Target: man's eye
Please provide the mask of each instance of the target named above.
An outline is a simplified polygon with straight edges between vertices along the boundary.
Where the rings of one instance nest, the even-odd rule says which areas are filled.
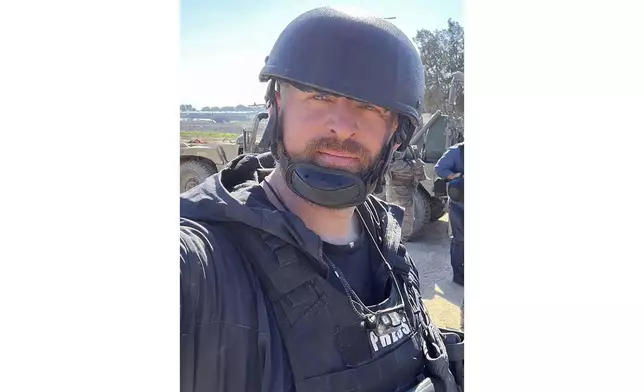
[[[330,97],[327,95],[321,94],[317,94],[312,97],[317,100],[328,101],[330,100]]]
[[[377,111],[377,108],[374,106],[367,104],[362,104],[359,106],[365,109],[373,111]]]

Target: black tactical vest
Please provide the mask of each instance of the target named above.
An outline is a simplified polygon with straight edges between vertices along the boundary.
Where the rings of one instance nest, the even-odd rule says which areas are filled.
[[[461,384],[462,377],[462,337],[454,333],[442,334],[429,320],[425,314],[418,286],[418,278],[405,257],[404,247],[397,244],[394,249],[381,249],[391,265],[402,293],[401,299],[390,277],[387,284],[388,296],[382,303],[368,308],[373,310],[398,308],[379,321],[377,327],[359,315],[353,307],[347,294],[338,290],[325,278],[326,272],[318,268],[325,262],[316,261],[295,246],[275,236],[241,224],[231,223],[241,250],[257,275],[275,314],[293,373],[296,392],[344,392],[377,391],[397,392],[408,391],[426,378],[427,392],[457,392],[461,390],[455,382],[453,371]],[[452,371],[446,354],[454,350],[452,361]],[[364,216],[373,216],[365,211]]]

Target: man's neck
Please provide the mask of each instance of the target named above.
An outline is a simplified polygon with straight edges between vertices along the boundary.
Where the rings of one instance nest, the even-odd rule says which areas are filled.
[[[266,177],[265,181],[269,183],[274,191],[278,194],[280,200],[276,200],[270,189],[263,185],[272,203],[280,208],[281,201],[290,211],[299,216],[307,227],[321,237],[323,241],[333,244],[342,245],[352,242],[358,239],[361,230],[361,226],[355,212],[355,208],[353,207],[342,209],[333,209],[325,208],[307,201],[301,198],[288,188],[282,175],[280,170],[276,169],[270,175]]]

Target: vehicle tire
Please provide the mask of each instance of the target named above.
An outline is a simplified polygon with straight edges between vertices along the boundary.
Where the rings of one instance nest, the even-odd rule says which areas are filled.
[[[412,233],[408,240],[408,241],[412,241],[418,238],[426,231],[431,220],[431,205],[430,196],[424,191],[416,187],[413,196],[414,220],[412,228]]]
[[[434,196],[430,196],[430,202],[429,200],[430,208],[430,222],[434,222],[437,221],[446,214],[447,210],[447,202],[442,199]]]
[[[182,193],[187,191],[200,184],[213,174],[217,173],[217,169],[214,165],[204,161],[192,159],[181,162],[180,169],[180,192]]]

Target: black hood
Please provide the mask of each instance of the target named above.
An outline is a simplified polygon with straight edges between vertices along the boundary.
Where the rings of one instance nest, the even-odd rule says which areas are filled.
[[[180,195],[180,217],[205,224],[220,222],[240,222],[274,235],[306,252],[316,259],[321,259],[322,241],[319,236],[307,228],[302,220],[290,211],[278,211],[270,205],[254,202],[258,199],[265,199],[264,191],[259,184],[264,177],[273,170],[270,166],[274,165],[269,153],[259,155],[253,154],[241,155],[229,163],[223,170],[207,179],[201,184]],[[397,206],[386,203],[370,195],[367,203],[358,207],[368,221],[367,213],[373,225],[383,225],[387,235],[381,236],[386,244],[396,249],[400,239],[400,227],[402,220],[402,210]],[[261,195],[261,198],[252,198],[252,202],[245,203],[253,195]],[[397,221],[397,225],[391,224]]]

